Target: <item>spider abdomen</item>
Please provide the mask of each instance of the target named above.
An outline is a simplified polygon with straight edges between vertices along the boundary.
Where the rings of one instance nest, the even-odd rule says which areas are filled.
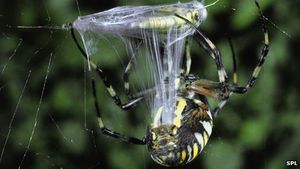
[[[167,124],[158,126],[149,130],[146,139],[149,151],[153,160],[162,165],[172,167],[182,165],[188,163],[196,158],[201,152],[204,148],[207,143],[212,131],[213,122],[212,117],[209,110],[202,108],[193,100],[187,99],[186,101],[187,103],[185,108],[182,113],[182,117],[180,121],[180,127],[175,124]]]
[[[210,135],[206,131],[200,132],[191,132],[185,133],[179,129],[177,135],[173,136],[166,133],[165,135],[169,135],[168,137],[154,136],[156,140],[152,140],[148,142],[148,148],[150,153],[153,160],[162,165],[172,167],[188,163],[196,158],[201,152],[207,143]]]

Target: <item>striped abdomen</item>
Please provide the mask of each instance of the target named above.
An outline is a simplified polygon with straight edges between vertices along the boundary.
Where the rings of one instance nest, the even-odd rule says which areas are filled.
[[[153,160],[162,165],[167,166],[176,166],[188,163],[197,157],[204,148],[207,143],[212,131],[213,121],[212,117],[209,110],[201,108],[198,104],[193,101],[194,100],[187,99],[187,104],[183,111],[181,122],[179,127],[174,124],[161,125],[157,127],[153,128],[149,130],[146,139],[149,151]]]

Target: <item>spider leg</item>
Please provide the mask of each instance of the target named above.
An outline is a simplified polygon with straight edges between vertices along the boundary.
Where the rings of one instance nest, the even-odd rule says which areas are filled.
[[[132,66],[132,62],[134,58],[134,56],[132,56],[129,61],[126,67],[123,75],[124,87],[125,93],[129,98],[131,97],[130,94],[130,89],[129,76],[129,72]]]
[[[120,107],[122,109],[126,109],[131,107],[135,105],[135,104],[143,99],[143,97],[132,98],[126,103],[122,103],[121,99],[120,98],[116,93],[110,82],[108,81],[107,77],[101,69],[97,66],[96,69],[97,73],[101,78],[103,80],[104,84],[105,85],[108,92],[113,99],[114,103]]]
[[[235,58],[233,45],[231,41],[229,41],[231,48],[233,56],[233,66],[234,64],[233,73],[233,84],[232,88],[234,89],[239,88],[239,89],[244,92],[239,92],[242,94],[248,91],[254,84],[261,70],[262,65],[263,67],[264,62],[269,50],[269,37],[267,28],[265,18],[259,4],[257,0],[255,0],[255,3],[259,11],[259,14],[262,21],[262,28],[264,36],[264,44],[262,49],[261,50],[259,59],[257,64],[253,71],[251,76],[246,86],[244,87],[238,87],[237,84],[237,71],[236,60]],[[221,101],[218,105],[213,111],[214,116],[217,116],[218,112],[222,109],[227,102],[228,101],[228,97],[227,99]],[[232,95],[233,92],[231,92],[230,91],[229,96]]]
[[[210,89],[209,90],[212,96],[211,97],[221,100],[218,104],[216,108],[212,111],[212,115],[215,117],[216,117],[218,113],[225,105],[228,101],[230,96],[234,93],[241,93],[245,92],[245,89],[242,87],[237,87],[238,78],[237,71],[237,66],[235,53],[233,43],[230,38],[228,40],[232,54],[233,68],[232,78],[233,80],[233,85],[227,85],[228,90],[230,91],[228,95],[223,99],[221,99],[218,97],[222,96],[213,90],[215,89],[219,89],[221,88],[221,84],[218,82],[211,81],[203,79],[201,79],[197,80],[192,83],[193,85],[202,88]],[[203,92],[202,93],[200,92],[195,91],[196,93],[205,95],[206,96],[211,96],[209,95],[208,95]]]
[[[237,80],[235,80],[237,77],[236,70],[234,71],[234,84],[232,87],[231,91],[241,91],[239,92],[233,92],[243,94],[247,92],[255,83],[256,79],[257,79],[263,65],[265,61],[266,56],[268,55],[269,49],[269,36],[266,24],[265,18],[264,16],[257,0],[255,0],[255,3],[259,11],[260,18],[262,21],[262,28],[264,36],[264,43],[259,55],[259,58],[255,68],[254,69],[250,78],[245,86],[237,86]]]
[[[226,87],[227,80],[228,78],[222,61],[221,54],[220,50],[216,47],[208,37],[198,29],[197,28],[196,26],[187,19],[177,14],[174,15],[184,20],[193,27],[195,28],[196,33],[197,41],[204,49],[214,60],[216,64],[218,73],[219,81],[221,83],[222,87],[221,91],[224,93],[226,93],[227,92]]]
[[[218,104],[216,108],[212,111],[212,115],[215,117],[216,117],[218,113],[225,105],[228,101],[230,96],[234,93],[241,93],[243,92],[243,88],[237,87],[238,76],[237,75],[237,65],[236,60],[233,43],[232,42],[230,38],[228,39],[232,54],[233,67],[233,71],[232,75],[233,79],[233,84],[232,86],[228,86],[228,88],[230,92],[224,99],[220,99],[221,95],[216,92],[215,93],[215,89],[219,89],[221,88],[221,84],[218,82],[211,81],[203,79],[200,79],[193,82],[192,84],[198,88],[206,89],[209,94],[204,93],[206,92],[197,91],[193,90],[197,93],[200,94],[207,96],[213,97],[213,98],[221,100]],[[240,90],[234,90],[234,86],[235,87]],[[196,79],[191,78],[194,80]]]
[[[263,14],[259,4],[257,0],[255,2],[255,3],[259,11],[260,17],[260,18],[262,21],[262,28],[264,36],[264,41],[263,48],[261,50],[258,62],[252,73],[252,74],[249,80],[248,81],[247,85],[245,87],[246,90],[250,89],[254,84],[258,76],[265,61],[265,59],[269,51],[269,36],[266,24],[265,18]]]
[[[112,98],[115,104],[119,106],[122,109],[126,109],[134,106],[135,104],[143,99],[143,97],[132,98],[126,103],[122,103],[121,99],[120,98],[115,91],[115,90],[112,86],[106,75],[101,68],[91,61],[89,62],[92,68],[95,69],[98,75],[102,80],[104,84],[106,87],[106,89]],[[75,36],[74,30],[72,26],[71,29],[71,34],[77,47],[80,51],[85,59],[88,60],[88,56],[79,44]]]
[[[237,66],[235,54],[233,43],[230,37],[229,37],[228,41],[229,43],[232,55],[233,67],[232,80],[233,78],[233,86],[236,87],[237,85],[238,80],[237,71]],[[217,116],[219,112],[225,105],[228,101],[230,96],[235,92],[231,91],[226,99],[222,100],[218,103],[217,108],[216,106],[212,112],[212,114],[215,118]],[[244,89],[239,88],[242,90]],[[242,93],[241,91],[240,93]]]
[[[226,86],[225,88],[227,81],[228,78],[222,61],[221,54],[220,50],[217,48],[216,47],[208,37],[198,30],[196,35],[197,35],[198,38],[197,39],[198,43],[203,46],[203,47],[210,55],[214,60],[216,64],[217,68],[218,75],[219,79],[219,81],[221,84],[221,91],[224,93],[226,93]]]
[[[103,122],[100,110],[98,103],[98,100],[96,94],[97,93],[96,90],[95,81],[93,78],[92,83],[92,88],[93,92],[94,102],[95,107],[98,121],[98,124],[100,129],[103,134],[114,138],[122,140],[122,141],[134,144],[141,145],[145,145],[146,143],[145,141],[137,138],[123,135],[117,132],[113,131],[105,126]]]
[[[264,15],[257,0],[254,1],[259,11],[260,18],[262,21],[262,28],[264,35],[264,44],[261,50],[259,60],[250,77],[246,86],[237,86],[237,79],[236,62],[233,49],[232,43],[230,42],[232,53],[233,51],[233,60],[234,64],[233,73],[233,85],[227,85],[227,77],[221,58],[221,54],[219,50],[215,46],[202,32],[198,30],[196,26],[187,19],[183,17],[176,14],[174,15],[184,20],[188,23],[193,27],[194,27],[196,32],[197,40],[202,47],[208,52],[215,61],[217,66],[220,84],[221,86],[221,90],[223,94],[223,98],[216,108],[212,111],[215,117],[219,111],[220,111],[227,102],[229,97],[234,93],[244,94],[253,86],[260,72],[265,60],[269,50],[269,36]],[[213,89],[220,88],[219,84],[215,82],[211,83],[204,82],[206,83],[195,82],[189,87],[198,94],[202,94],[206,96],[210,96],[215,98],[219,98],[219,95],[213,91],[207,90],[205,89]]]
[[[125,94],[129,97],[127,98],[132,98],[132,96],[130,92],[129,74],[129,73],[133,65],[133,62],[135,58],[137,52],[139,48],[142,43],[141,42],[136,44],[138,45],[136,46],[134,50],[133,48],[134,48],[130,43],[129,48],[130,46],[129,50],[131,51],[132,55],[130,58],[129,62],[128,62],[124,72],[123,75],[124,86]]]

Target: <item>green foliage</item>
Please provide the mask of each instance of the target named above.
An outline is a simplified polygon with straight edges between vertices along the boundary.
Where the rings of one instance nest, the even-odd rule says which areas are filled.
[[[207,166],[207,169],[217,169],[221,168],[226,169],[237,169],[241,168],[242,161],[241,150],[239,147],[235,146],[231,143],[226,142],[228,141],[222,141],[220,140],[216,142],[212,141],[211,145],[208,149],[207,153],[205,155],[205,162]]]
[[[25,151],[35,123],[35,118],[47,69],[49,58],[53,56],[42,102],[38,112],[36,129],[25,159],[21,168],[84,168],[118,169],[127,168],[133,169],[148,168],[165,168],[155,164],[148,155],[145,147],[138,147],[117,141],[102,135],[98,129],[91,91],[90,78],[85,61],[80,54],[67,31],[50,30],[17,29],[6,25],[58,25],[71,22],[78,16],[76,0],[60,0],[28,1],[21,2],[13,0],[0,2],[0,47],[0,150],[2,150],[11,120],[27,76],[30,70],[32,71],[28,84],[12,123],[11,132],[0,163],[0,168],[17,168]],[[300,31],[299,22],[299,2],[295,1],[265,0],[259,0],[265,15],[269,19],[268,26],[270,34],[270,52],[256,85],[246,95],[234,95],[216,119],[213,134],[208,145],[197,160],[182,168],[233,169],[244,168],[255,168],[278,169],[285,168],[285,160],[296,160],[300,163],[299,151],[300,147],[300,107],[298,102],[300,98],[299,88],[300,84],[298,51]],[[262,46],[263,34],[261,30],[258,13],[253,0],[220,0],[217,4],[208,8],[209,13],[207,21],[202,24],[201,28],[221,50],[226,68],[231,76],[231,52],[226,37],[231,36],[235,46],[238,64],[239,85],[245,85],[256,62],[258,54]],[[109,127],[126,134],[142,138],[146,131],[147,122],[150,117],[143,104],[128,112],[121,111],[114,104],[105,90],[101,81],[95,74],[91,73],[96,78],[101,109]],[[97,58],[97,63],[104,67],[118,92],[122,91],[122,74],[127,58],[125,50],[119,41],[111,40],[109,45],[105,42],[98,45],[102,48]],[[172,3],[178,0],[138,0],[88,1],[78,0],[82,16],[122,5],[148,5]],[[199,48],[197,44],[193,44],[192,72],[204,78],[217,79],[215,66],[212,60]],[[277,27],[290,34],[290,39],[270,23],[275,22]],[[19,42],[22,38],[21,46],[13,53]],[[207,0],[205,4],[211,4],[214,0]],[[118,54],[112,47],[116,47]],[[121,93],[123,100],[125,93]]]

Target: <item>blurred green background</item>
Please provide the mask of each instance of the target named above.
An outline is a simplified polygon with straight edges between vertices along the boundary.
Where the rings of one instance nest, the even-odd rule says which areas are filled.
[[[176,3],[176,0],[113,0],[109,1],[99,0],[78,1],[79,9],[75,0],[49,0],[37,1],[29,0],[19,1],[13,0],[7,1],[1,0],[0,5],[0,116],[0,148],[3,153],[0,163],[0,168],[30,168],[35,169],[64,168],[139,169],[163,168],[152,161],[145,146],[130,145],[101,135],[97,127],[96,118],[91,92],[90,77],[87,72],[86,64],[71,38],[69,32],[60,30],[24,29],[17,29],[9,26],[22,25],[59,25],[74,21],[79,14],[78,8],[82,15],[94,13],[123,5],[154,5],[168,3]],[[269,23],[270,41],[270,52],[256,85],[245,95],[234,95],[215,120],[214,131],[208,144],[200,156],[188,165],[179,168],[228,169],[281,169],[294,167],[286,167],[286,160],[297,160],[300,166],[300,92],[298,88],[300,84],[299,68],[300,58],[297,50],[299,46],[300,27],[299,22],[300,13],[299,9],[300,1],[260,0],[265,15],[281,29],[289,33],[291,37],[286,36]],[[262,46],[263,35],[259,23],[257,11],[253,0],[220,0],[217,4],[208,9],[209,15],[206,21],[200,27],[221,50],[227,71],[231,73],[231,53],[227,39],[231,37],[235,46],[238,62],[239,85],[245,84],[257,60],[257,55]],[[123,133],[141,138],[145,133],[150,116],[141,105],[128,112],[121,111],[115,106],[100,81],[98,89],[100,104],[107,126]],[[124,49],[120,48],[121,57],[114,57],[112,53],[107,52],[100,59],[99,63],[103,68],[117,88],[122,88],[122,73],[125,68],[121,63],[126,63],[127,56]],[[208,79],[217,79],[214,62],[194,43],[193,54],[192,73]],[[51,58],[48,75],[40,106],[39,105],[48,65]],[[37,122],[32,140],[28,149],[26,148],[35,124],[35,117]],[[28,73],[31,72],[26,88],[21,95]],[[10,131],[7,143],[4,150],[5,141]],[[26,149],[28,150],[24,159],[22,159]],[[213,2],[207,0],[206,4]]]

